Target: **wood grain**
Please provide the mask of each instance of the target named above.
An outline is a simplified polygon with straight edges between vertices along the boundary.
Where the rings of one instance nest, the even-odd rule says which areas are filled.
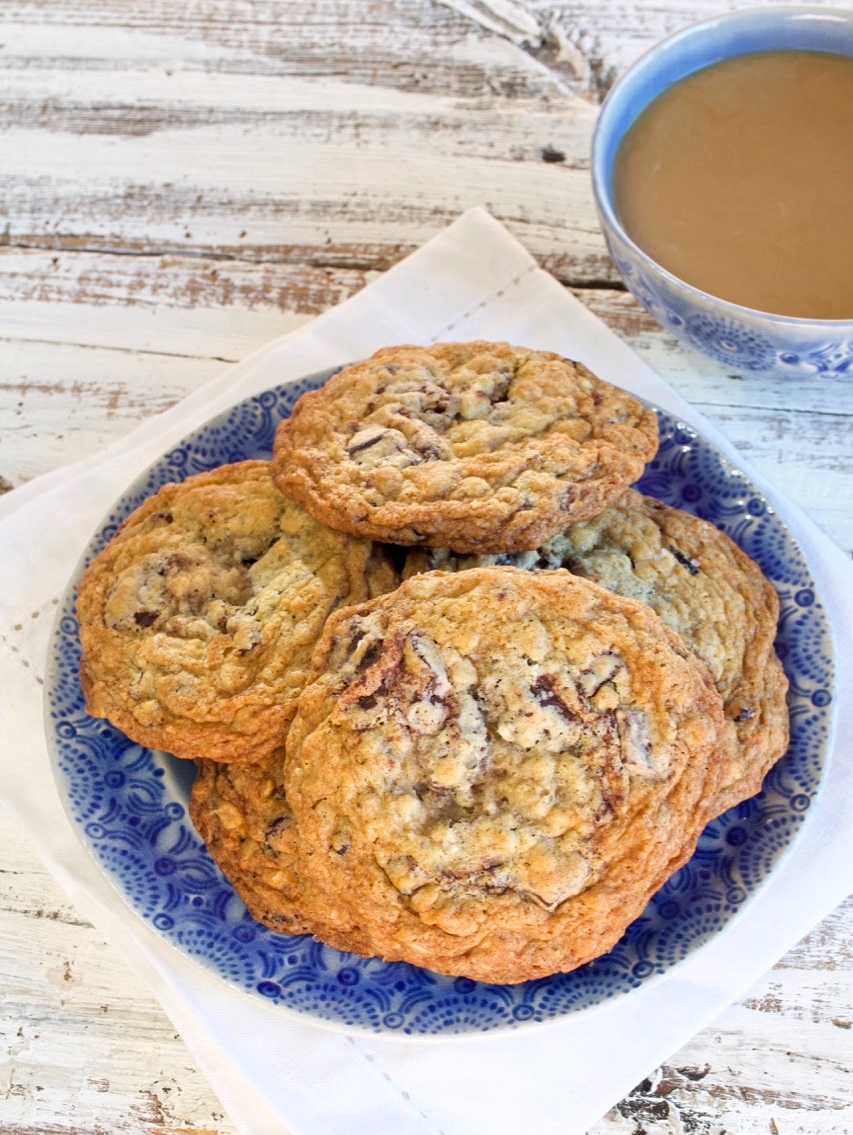
[[[0,18],[0,492],[98,451],[268,341],[342,301],[475,204],[485,206],[552,272],[736,444],[749,460],[849,552],[853,546],[853,382],[784,382],[730,372],[678,345],[623,291],[596,224],[589,182],[589,148],[598,106],[618,73],[665,33],[737,5],[708,0],[547,2],[536,0],[165,0],[5,0]],[[237,1135],[215,1096],[151,995],[60,893],[12,818],[0,810],[0,1130],[6,1135]],[[845,1135],[853,1130],[853,901],[826,920],[747,994],[636,1088],[587,1135]]]
[[[174,1130],[232,1135],[234,1130],[174,1030],[149,993],[88,924],[80,920],[53,883],[38,866],[31,848],[21,845],[19,831],[4,813],[0,825],[3,837],[2,902],[0,909],[0,952],[3,958],[3,1007],[0,1030],[5,1058],[0,1071],[0,1121],[4,1135],[26,1135],[60,1131],[84,1135],[109,1135],[127,1132],[163,1135]]]

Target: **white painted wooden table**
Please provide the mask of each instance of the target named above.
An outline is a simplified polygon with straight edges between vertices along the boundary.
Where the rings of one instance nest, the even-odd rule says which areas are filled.
[[[795,383],[734,374],[685,350],[664,334],[620,287],[597,229],[588,180],[589,144],[598,104],[615,76],[662,34],[733,5],[713,0],[577,0],[194,0],[4,0],[0,14],[0,491],[98,450],[264,343],[341,300],[473,205],[485,205],[551,271],[694,404],[849,553],[853,545],[853,379]],[[233,1128],[154,999],[56,888],[11,817],[0,815],[0,1129],[6,1135],[163,1135],[174,1132],[232,1135]],[[853,1129],[853,901],[847,901],[745,996],[671,1058],[596,1126],[592,1135],[848,1135]]]

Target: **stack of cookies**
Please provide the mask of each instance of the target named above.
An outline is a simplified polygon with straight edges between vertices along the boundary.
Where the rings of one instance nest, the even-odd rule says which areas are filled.
[[[134,741],[198,762],[190,815],[212,855],[256,919],[279,932],[312,934],[333,947],[490,982],[517,982],[575,968],[610,949],[665,880],[689,858],[707,821],[758,791],[765,773],[787,748],[786,679],[773,647],[779,600],[757,565],[716,527],[630,489],[658,448],[656,415],[635,398],[558,355],[498,343],[475,342],[387,348],[301,397],[277,433],[272,461],[240,461],[162,488],[131,515],[85,572],[77,596],[88,712],[107,718]]]

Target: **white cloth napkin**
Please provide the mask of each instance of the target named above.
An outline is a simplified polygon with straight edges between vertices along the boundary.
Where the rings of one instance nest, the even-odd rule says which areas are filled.
[[[47,642],[56,603],[93,531],[125,485],[174,442],[218,411],[274,384],[360,357],[385,344],[453,339],[500,338],[577,357],[598,373],[686,419],[750,476],[768,498],[803,548],[834,631],[836,659],[853,658],[853,565],[816,527],[750,468],[728,442],[535,262],[509,234],[482,210],[473,210],[354,297],[290,337],[277,340],[95,458],[38,479],[0,499],[0,634],[5,645],[0,661],[3,725],[0,795],[33,838],[47,866],[74,902],[147,983],[183,1037],[243,1135],[529,1135],[579,1135],[749,986],[853,889],[853,667],[839,665],[837,726],[829,782],[802,836],[773,879],[728,930],[662,979],[592,1013],[516,1033],[429,1042],[355,1037],[288,1013],[233,988],[163,942],[121,899],[67,821],[52,779],[42,721]]]

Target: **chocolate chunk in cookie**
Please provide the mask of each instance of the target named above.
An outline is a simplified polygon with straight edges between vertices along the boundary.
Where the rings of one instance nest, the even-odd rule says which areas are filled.
[[[774,647],[779,609],[778,595],[757,564],[715,525],[629,489],[619,500],[591,520],[569,527],[532,551],[503,556],[459,556],[442,549],[417,549],[408,553],[403,577],[430,570],[455,571],[503,563],[531,569],[563,568],[601,584],[613,592],[648,604],[707,663],[724,702],[727,722],[723,777],[717,804],[719,813],[758,792],[767,770],[785,753],[788,743],[787,679]]]
[[[304,394],[277,431],[272,473],[282,491],[304,505],[318,520],[353,534],[403,545],[436,545],[464,552],[496,552],[533,548],[571,522],[594,516],[636,478],[657,449],[657,416],[630,394],[597,378],[583,366],[552,353],[498,343],[472,342],[387,348],[333,376],[321,389]]]
[[[723,707],[707,668],[649,608],[561,570],[533,572],[511,567],[488,567],[453,574],[433,572],[411,578],[393,593],[332,615],[315,653],[313,676],[301,695],[287,741],[286,790],[295,821],[301,870],[360,927],[375,954],[485,981],[516,982],[574,968],[611,948],[657,888],[690,856],[719,786]]]
[[[77,604],[82,647],[81,679],[89,713],[107,718],[136,742],[186,758],[205,757],[223,761],[254,761],[279,746],[307,672],[310,655],[328,614],[339,605],[359,601],[394,587],[398,577],[382,548],[321,525],[274,487],[266,461],[247,461],[221,467],[160,489],[131,514],[86,570],[78,587]]]

